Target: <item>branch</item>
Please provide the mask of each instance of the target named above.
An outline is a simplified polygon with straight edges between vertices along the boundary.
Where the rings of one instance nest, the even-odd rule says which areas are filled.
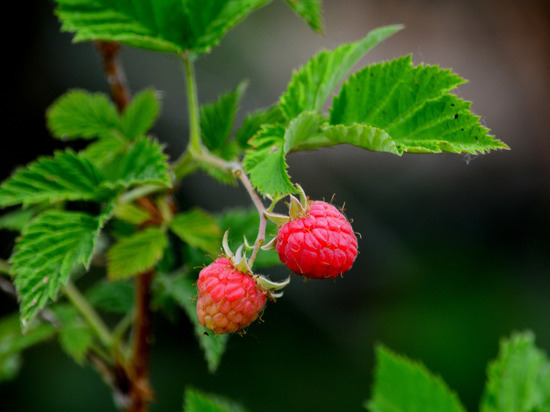
[[[108,42],[104,41],[97,41],[95,44],[101,56],[104,70],[111,92],[112,97],[116,105],[119,112],[123,112],[130,100],[130,94],[128,91],[125,74],[118,58],[118,52],[120,51],[121,47],[119,43]]]

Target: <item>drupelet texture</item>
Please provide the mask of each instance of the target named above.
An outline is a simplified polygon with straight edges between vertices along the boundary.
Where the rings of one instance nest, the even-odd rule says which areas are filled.
[[[256,283],[253,277],[238,271],[229,259],[220,257],[200,272],[197,285],[198,289],[197,314],[200,323],[217,334],[233,333],[247,326],[257,318],[264,307],[266,302],[266,296]]]
[[[305,216],[294,219],[282,226],[278,232],[276,248],[280,259],[288,268],[297,274],[313,279],[332,278],[342,274],[351,268],[357,256],[358,241],[350,224],[344,215],[334,206],[325,202],[317,201],[310,204],[305,211]]]

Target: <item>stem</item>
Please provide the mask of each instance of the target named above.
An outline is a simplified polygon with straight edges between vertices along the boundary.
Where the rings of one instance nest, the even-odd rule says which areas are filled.
[[[153,397],[153,393],[149,383],[149,365],[151,337],[152,337],[150,304],[151,300],[151,286],[154,274],[153,270],[138,276],[136,280],[135,308],[133,346],[133,350],[130,375],[132,384],[130,390],[131,402],[126,411],[131,412],[144,412],[148,410],[148,404]]]
[[[100,340],[107,348],[111,348],[113,339],[109,330],[96,312],[72,282],[69,282],[65,287],[65,293],[68,298],[96,333]]]
[[[187,54],[183,59],[185,70],[185,74],[187,90],[190,138],[189,145],[190,150],[195,153],[200,152],[201,148],[200,131],[200,122],[198,98],[193,63],[190,57]]]
[[[200,118],[198,98],[193,62],[189,54],[183,54],[182,59],[185,71],[185,78],[187,90],[188,120],[189,118],[189,142],[185,151],[175,163],[173,169],[177,180],[179,180],[192,171],[197,167],[193,163],[194,155],[202,152],[202,148],[200,132]]]
[[[126,78],[118,57],[118,52],[120,51],[121,47],[119,43],[101,41],[97,41],[96,46],[102,58],[103,68],[106,75],[109,86],[110,86],[111,94],[119,112],[122,112],[128,104],[130,100],[128,89],[126,82]]]
[[[259,220],[259,225],[257,237],[255,241],[253,250],[251,256],[248,261],[249,266],[252,267],[256,257],[261,247],[265,241],[265,233],[267,225],[267,220],[264,213],[266,210],[261,200],[252,185],[248,177],[240,164],[232,169],[234,176],[240,180],[247,191],[258,211],[260,222]]]

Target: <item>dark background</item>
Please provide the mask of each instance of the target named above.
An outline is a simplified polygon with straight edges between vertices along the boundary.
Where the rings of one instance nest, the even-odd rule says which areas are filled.
[[[457,90],[495,135],[513,149],[476,157],[446,154],[394,156],[345,147],[289,156],[290,174],[314,198],[335,198],[335,204],[346,204],[346,212],[362,235],[359,257],[352,271],[335,281],[305,283],[294,277],[283,298],[268,307],[261,323],[253,325],[244,337],[232,337],[218,373],[209,375],[186,318],[173,325],[159,316],[155,321],[156,338],[152,358],[152,382],[158,396],[152,411],[180,411],[183,388],[190,386],[232,397],[253,411],[360,411],[362,402],[369,397],[374,363],[374,345],[380,342],[409,357],[421,360],[433,371],[441,375],[469,409],[476,410],[484,383],[486,363],[496,355],[499,339],[514,331],[529,329],[536,333],[538,346],[550,353],[550,142],[547,122],[550,115],[550,11],[541,1],[381,1],[353,0],[325,1],[325,36],[316,35],[280,0],[255,13],[237,27],[197,65],[200,102],[208,102],[246,77],[250,82],[241,113],[274,103],[284,90],[292,72],[318,50],[359,39],[370,30],[384,24],[403,23],[407,27],[369,53],[361,65],[412,53],[414,63],[441,64],[471,81]],[[108,91],[96,52],[91,44],[72,44],[70,34],[60,33],[51,2],[19,2],[16,13],[19,30],[5,33],[4,86],[9,107],[3,109],[2,180],[17,166],[63,146],[48,136],[44,126],[44,110],[69,88]],[[0,386],[0,411],[114,411],[109,391],[90,368],[77,366],[52,342],[27,351],[19,378]],[[168,144],[171,156],[177,156],[188,141],[183,71],[175,57],[126,48],[121,55],[132,91],[151,86],[163,92],[163,113],[154,133]],[[244,190],[221,186],[201,174],[186,180],[179,197],[184,208],[195,203],[215,213],[225,206],[249,205]],[[7,312],[17,307],[6,295],[0,297],[0,310]],[[10,255],[10,237],[2,233],[1,257]],[[268,272],[275,278],[287,275],[281,267]]]

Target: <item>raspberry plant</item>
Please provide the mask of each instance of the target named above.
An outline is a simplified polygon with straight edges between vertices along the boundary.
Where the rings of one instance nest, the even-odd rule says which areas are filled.
[[[96,369],[112,388],[116,405],[124,411],[147,411],[154,392],[149,380],[151,330],[151,312],[167,300],[178,303],[193,323],[210,372],[216,371],[231,332],[245,333],[266,307],[274,306],[291,280],[273,281],[259,270],[283,262],[294,273],[315,279],[354,276],[352,266],[358,255],[358,239],[345,215],[332,204],[308,198],[305,190],[289,176],[286,158],[292,153],[345,144],[372,151],[396,154],[449,152],[475,155],[509,147],[492,136],[470,109],[470,103],[450,93],[466,80],[446,69],[412,62],[411,55],[367,66],[350,75],[351,69],[368,51],[402,29],[398,24],[371,29],[362,39],[319,52],[292,74],[289,84],[275,104],[247,114],[241,124],[235,125],[240,101],[246,89],[246,81],[209,103],[199,102],[194,62],[218,44],[229,30],[270,0],[133,0],[56,0],[55,12],[63,30],[74,34],[74,42],[94,42],[100,55],[112,95],[74,89],[59,97],[47,110],[47,125],[53,137],[67,142],[67,148],[37,159],[12,173],[0,186],[0,206],[6,208],[1,227],[20,232],[8,261],[2,261],[2,288],[17,297],[21,311],[0,321],[0,379],[14,377],[22,350],[53,337],[74,360]],[[150,135],[161,109],[160,93],[150,88],[131,96],[118,55],[121,45],[177,55],[182,65],[187,92],[189,132],[185,151],[169,160],[161,139]],[[532,335],[523,334],[503,343],[501,358],[492,365],[482,410],[549,410],[549,360],[533,345]],[[464,409],[444,384],[423,368],[379,346],[375,388],[367,408],[372,411],[407,410],[459,411]],[[218,215],[199,208],[181,209],[176,201],[181,181],[202,170],[222,184],[243,185],[250,197],[252,209],[246,213],[227,211]],[[315,0],[285,1],[315,32],[322,32],[321,3]],[[188,388],[184,407],[187,411],[234,409],[203,393]],[[82,291],[78,281],[90,271],[101,271],[102,280]],[[527,397],[506,377],[511,373],[521,384],[521,372],[530,385]],[[437,407],[408,408],[427,400]],[[518,364],[529,362],[529,369],[518,373]],[[275,211],[285,204],[290,207],[287,215]],[[115,316],[116,322],[102,318],[102,311]],[[396,390],[392,382],[400,382],[406,390]],[[520,401],[522,409],[506,409]]]

